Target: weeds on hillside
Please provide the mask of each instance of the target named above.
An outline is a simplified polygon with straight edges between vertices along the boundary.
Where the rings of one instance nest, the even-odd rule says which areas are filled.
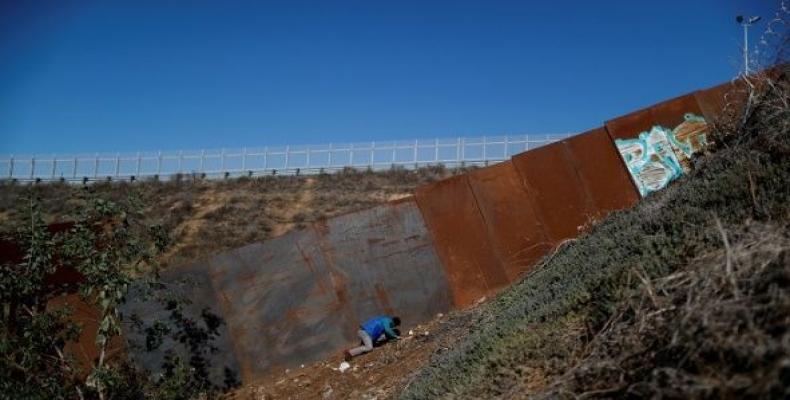
[[[725,249],[720,231],[734,232],[747,221],[759,221],[786,229],[790,208],[790,140],[787,78],[782,67],[769,84],[754,85],[760,93],[753,93],[740,121],[732,124],[738,132],[718,132],[716,152],[695,161],[696,169],[666,189],[648,197],[631,210],[616,212],[584,236],[564,247],[541,269],[502,293],[479,311],[477,327],[450,351],[436,356],[399,397],[407,399],[446,397],[477,398],[528,396],[531,379],[536,375],[548,379],[562,379],[564,372],[573,367],[584,351],[568,351],[574,348],[587,349],[594,337],[621,308],[620,302],[630,297],[643,280],[647,282],[676,273],[698,256]],[[579,385],[580,391],[618,389],[611,379],[602,387]],[[558,322],[568,333],[549,336],[544,328]],[[661,368],[648,362],[641,370],[651,374]],[[762,370],[755,368],[745,372],[757,380]],[[697,343],[682,344],[692,349]],[[739,365],[729,364],[736,371]]]
[[[787,379],[790,374],[790,239],[786,226],[753,223],[733,232],[720,231],[724,248],[694,260],[690,266],[667,276],[651,280],[635,266],[630,275],[641,284],[639,290],[625,300],[587,347],[583,359],[560,377],[553,386],[544,391],[539,398],[785,398],[790,395]]]

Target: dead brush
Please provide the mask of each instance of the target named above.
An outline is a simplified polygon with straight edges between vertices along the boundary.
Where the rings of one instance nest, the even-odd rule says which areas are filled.
[[[746,226],[734,243],[730,245],[727,231],[721,230],[725,248],[696,259],[686,268],[662,278],[649,281],[637,267],[632,274],[643,283],[638,293],[624,301],[599,333],[589,344],[584,356],[540,397],[549,398],[787,398],[790,394],[790,330],[790,239],[787,225],[752,224]]]

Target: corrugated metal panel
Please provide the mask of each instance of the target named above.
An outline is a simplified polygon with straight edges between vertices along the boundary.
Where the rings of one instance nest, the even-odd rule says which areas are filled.
[[[563,142],[557,142],[550,145],[516,155],[511,160],[521,176],[528,192],[534,200],[535,208],[549,239],[556,243],[565,239],[575,237],[587,222],[587,217],[593,208],[592,201],[587,195],[577,172],[569,157],[568,152]]]
[[[508,278],[489,242],[486,232],[486,227],[468,182],[468,176],[464,174],[421,187],[416,190],[417,202],[427,225],[432,235],[436,249],[443,263],[453,293],[454,305],[461,307],[469,305],[490,292],[507,284]]]
[[[144,328],[152,325],[154,321],[161,321],[173,329],[178,328],[170,322],[171,312],[157,298],[165,299],[169,297],[182,299],[188,301],[181,310],[182,314],[205,329],[206,325],[202,317],[204,310],[221,318],[223,317],[208,275],[208,265],[204,262],[166,270],[161,277],[161,281],[166,285],[164,289],[149,293],[142,284],[131,287],[126,302],[120,307],[125,321],[123,326],[124,336],[129,345],[131,358],[154,374],[161,373],[166,351],[172,350],[183,360],[188,362],[189,354],[187,346],[174,340],[168,334],[156,351],[146,351],[146,333]],[[222,386],[225,379],[226,367],[238,380],[239,376],[239,366],[236,360],[227,326],[223,323],[218,330],[219,335],[211,343],[218,351],[210,355],[211,367],[209,371],[211,381],[215,384]],[[144,324],[139,328],[134,322],[137,318]]]
[[[488,167],[469,172],[469,181],[486,224],[487,232],[493,247],[504,267],[510,281],[514,280],[529,268],[552,247],[536,214],[531,200],[516,169],[510,160]]]
[[[601,127],[572,137],[566,140],[565,144],[588,196],[592,199],[593,208],[588,216],[598,221],[611,211],[632,206],[638,202],[640,197],[614,144],[605,129]]]

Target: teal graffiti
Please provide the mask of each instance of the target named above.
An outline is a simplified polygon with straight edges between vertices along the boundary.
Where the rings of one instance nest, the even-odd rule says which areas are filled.
[[[666,186],[671,182],[682,176],[688,168],[686,164],[692,155],[707,143],[705,135],[707,127],[705,119],[692,113],[684,114],[684,122],[670,130],[658,125],[654,126],[648,131],[641,132],[636,138],[628,139],[616,139],[615,143],[641,195],[645,196]]]

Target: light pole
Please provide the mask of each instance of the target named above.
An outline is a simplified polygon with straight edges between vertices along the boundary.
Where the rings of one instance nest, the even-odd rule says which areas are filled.
[[[745,16],[738,15],[736,18],[736,22],[740,24],[743,28],[744,36],[743,52],[744,62],[744,75],[748,75],[750,71],[749,71],[748,48],[748,28],[755,23],[759,21],[762,18],[759,16],[743,17]]]

